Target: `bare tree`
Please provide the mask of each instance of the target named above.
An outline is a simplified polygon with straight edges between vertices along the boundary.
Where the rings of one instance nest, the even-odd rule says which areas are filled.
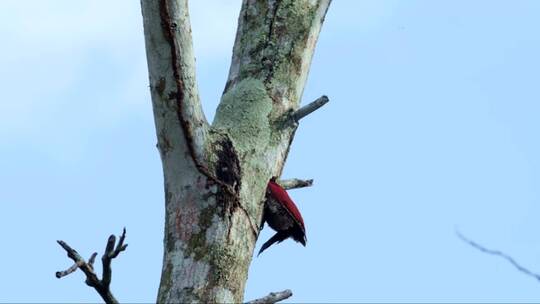
[[[300,119],[325,104],[328,100],[325,95],[304,108],[298,109],[317,39],[331,0],[243,0],[228,79],[213,122],[209,125],[202,111],[195,74],[195,65],[187,0],[141,0],[151,95],[159,150],[163,167],[166,210],[163,266],[157,302],[241,302],[254,247],[259,233],[265,190],[270,177],[280,177],[292,141]],[[265,302],[278,301],[291,295],[289,290],[273,294],[258,300]],[[312,185],[310,181],[295,180],[282,183],[289,188]]]

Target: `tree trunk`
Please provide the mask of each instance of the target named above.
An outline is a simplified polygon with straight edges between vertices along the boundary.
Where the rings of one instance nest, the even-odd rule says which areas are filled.
[[[242,302],[248,270],[259,231],[266,185],[271,176],[280,176],[296,127],[296,122],[292,115],[299,105],[314,49],[330,0],[243,0],[229,76],[213,124],[208,124],[202,111],[195,76],[195,61],[193,52],[187,0],[141,0],[151,94],[159,149],[163,165],[166,209],[163,267],[157,302]]]

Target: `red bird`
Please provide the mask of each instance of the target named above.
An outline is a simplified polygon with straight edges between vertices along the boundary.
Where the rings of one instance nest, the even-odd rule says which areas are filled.
[[[301,215],[297,207],[284,189],[275,182],[275,178],[273,178],[268,182],[265,206],[263,216],[263,226],[266,221],[269,226],[278,232],[263,244],[258,254],[259,255],[266,249],[276,242],[281,242],[289,237],[305,246],[306,244],[305,226]]]

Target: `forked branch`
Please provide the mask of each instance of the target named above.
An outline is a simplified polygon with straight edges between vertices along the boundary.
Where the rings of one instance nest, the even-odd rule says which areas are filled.
[[[68,257],[72,259],[75,263],[66,270],[56,272],[56,277],[61,278],[75,272],[79,268],[86,276],[86,284],[89,286],[94,288],[106,303],[118,303],[118,302],[111,292],[110,287],[112,273],[111,264],[112,259],[116,258],[122,251],[125,251],[128,245],[124,244],[126,232],[125,227],[116,245],[116,237],[112,234],[108,239],[105,251],[102,257],[103,271],[103,278],[100,280],[94,270],[93,264],[98,253],[94,252],[87,263],[75,249],[71,248],[68,244],[63,241],[59,240],[57,242],[67,253]]]

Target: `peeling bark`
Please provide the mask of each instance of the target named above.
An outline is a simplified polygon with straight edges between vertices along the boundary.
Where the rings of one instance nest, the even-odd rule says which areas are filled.
[[[237,34],[229,76],[212,125],[208,124],[202,112],[195,76],[195,67],[187,0],[141,0],[151,94],[159,149],[163,165],[166,211],[163,268],[157,302],[241,302],[262,214],[264,194],[269,177],[280,175],[296,128],[296,124],[290,124],[292,114],[298,108],[318,35],[331,0],[244,0],[240,14]]]

